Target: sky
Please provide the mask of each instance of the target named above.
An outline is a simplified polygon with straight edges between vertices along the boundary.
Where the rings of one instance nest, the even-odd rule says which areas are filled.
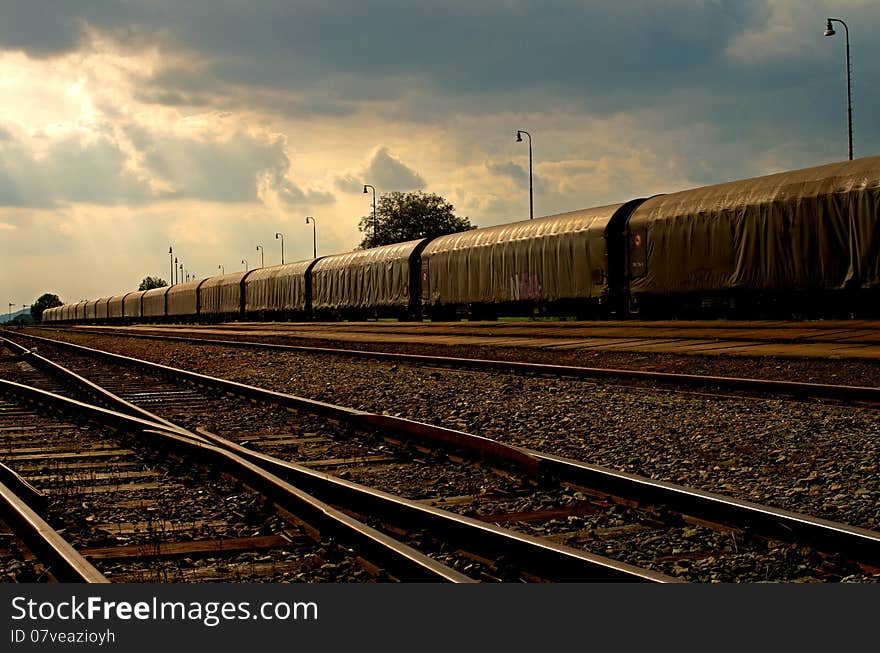
[[[880,4],[873,0],[670,0],[569,1],[565,0],[248,0],[2,0],[0,13],[0,313],[29,304],[46,291],[69,303],[134,290],[145,276],[171,277],[170,247],[187,272],[198,278],[280,263],[282,233],[286,262],[311,258],[313,215],[319,255],[350,251],[362,240],[357,222],[372,211],[372,195],[362,193],[366,183],[379,193],[420,190],[441,195],[478,227],[528,219],[528,140],[515,142],[518,128],[532,135],[535,217],[847,159],[846,58],[843,27],[832,38],[823,37],[826,16],[844,19],[850,29],[855,157],[880,155]]]

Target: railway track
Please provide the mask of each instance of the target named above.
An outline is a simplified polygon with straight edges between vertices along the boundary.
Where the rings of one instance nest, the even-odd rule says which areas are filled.
[[[537,453],[492,448],[482,439],[455,439],[453,450],[437,454],[437,446],[448,447],[451,437],[413,447],[411,422],[407,434],[394,433],[394,421],[291,397],[138,363],[141,371],[148,369],[164,378],[140,374],[135,385],[117,389],[129,397],[150,405],[166,419],[185,422],[197,412],[196,422],[204,421],[207,413],[237,416],[233,421],[227,417],[207,428],[190,423],[186,426],[210,439],[214,430],[263,453],[253,454],[240,445],[230,445],[238,452],[301,482],[314,483],[315,476],[273,458],[295,458],[301,467],[331,471],[334,475],[406,495],[411,500],[437,505],[487,523],[500,524],[544,539],[607,554],[630,563],[643,565],[690,580],[814,580],[867,579],[876,574],[878,534],[674,486]],[[252,403],[205,409],[197,391],[182,389],[183,379],[226,392],[245,394],[252,401],[277,403],[347,423],[339,430],[308,420],[291,432],[289,424],[282,433],[267,427],[278,412],[269,410],[259,417]],[[133,375],[130,371],[97,366],[96,352],[78,349],[82,374],[119,380]],[[641,542],[656,544],[647,551],[640,547]]]
[[[880,406],[880,387],[778,380],[699,374],[688,374],[628,369],[549,364],[493,359],[470,358],[320,347],[190,336],[175,336],[134,333],[130,331],[89,330],[86,332],[125,337],[144,338],[211,346],[337,356],[395,363],[405,362],[434,367],[475,370],[565,378],[620,381],[659,385],[666,387],[693,389],[762,397],[769,395],[802,399],[838,402],[868,406]]]
[[[547,581],[582,580],[670,581],[663,575],[506,531],[488,524],[452,515],[376,491],[368,492],[348,482],[333,487],[326,474],[291,465],[276,466],[274,471],[295,479],[301,487],[303,479],[296,479],[296,472],[305,471],[310,474],[315,490],[325,495],[332,495],[333,503],[348,514],[364,515],[388,533],[379,536],[390,541],[398,537],[416,541],[420,548],[431,554],[429,559],[405,545],[398,545],[410,552],[410,557],[426,559],[429,566],[433,560],[441,559],[466,569],[480,580],[543,580]],[[248,456],[253,467],[267,468],[267,459],[241,448],[229,453],[234,447],[222,440],[206,434],[217,444],[224,445],[226,454],[238,458]],[[203,436],[178,428],[175,434],[177,440],[193,438],[200,440],[200,446],[214,449]],[[452,579],[462,582],[473,577],[450,569],[440,561],[434,564]],[[32,387],[46,382],[44,377],[31,372],[28,376]],[[161,419],[151,423],[157,428],[176,428]],[[459,548],[446,546],[450,537],[462,544]],[[8,392],[10,383],[6,381],[0,388]],[[510,558],[509,563],[499,551],[507,552]],[[23,392],[26,386],[18,383],[17,390]],[[92,396],[96,388],[92,387],[86,391]],[[86,405],[77,403],[80,412]],[[121,405],[126,410],[132,410],[129,405]],[[31,388],[30,393],[42,393]],[[385,521],[394,522],[390,527]]]
[[[151,422],[103,409],[2,379],[0,383],[0,428],[3,438],[1,457],[45,499],[44,511],[52,529],[31,515],[11,519],[11,525],[45,561],[42,566],[51,571],[59,568],[59,558],[86,557],[104,576],[118,582],[197,581],[279,582],[283,580],[353,582],[380,580],[445,580],[465,583],[471,579],[364,525],[304,493],[233,454]],[[6,490],[12,511],[22,513],[22,500]],[[59,577],[66,580],[90,579],[88,570],[79,578],[65,571]],[[34,530],[42,530],[43,541],[32,547]]]
[[[406,322],[304,323],[233,323],[206,325],[140,325],[132,327],[96,327],[100,329],[120,328],[128,331],[188,335],[202,334],[214,337],[282,338],[303,341],[313,340],[358,343],[372,346],[395,345],[483,346],[504,347],[522,351],[537,349],[560,353],[589,351],[658,353],[713,356],[765,356],[801,358],[829,358],[877,360],[880,356],[880,323],[874,320],[806,322],[777,321],[755,322],[720,321],[634,321],[541,322],[456,322],[434,323]]]

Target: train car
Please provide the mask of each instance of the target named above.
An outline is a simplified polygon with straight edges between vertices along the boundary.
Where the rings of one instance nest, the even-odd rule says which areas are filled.
[[[313,266],[319,259],[311,259],[282,265],[256,269],[244,279],[245,313],[250,318],[262,319],[291,318],[304,319],[311,314],[311,281],[310,272]]]
[[[178,321],[191,321],[197,318],[199,310],[199,300],[198,289],[203,280],[197,280],[173,285],[168,290],[166,294],[166,314],[168,318]]]
[[[73,305],[73,321],[80,322],[84,321],[85,315],[85,306],[87,302],[85,299]]]
[[[613,312],[672,317],[685,315],[763,317],[875,315],[880,309],[880,157],[872,157],[704,187],[505,225],[369,249],[181,284],[130,297],[128,308],[121,305],[128,294],[86,302],[66,304],[43,316],[46,321],[65,322],[92,320],[103,321],[126,318],[217,319],[240,316],[351,319],[391,316],[402,318],[498,317],[502,314],[600,316]],[[135,315],[139,299],[143,316]]]
[[[146,291],[134,291],[125,295],[123,302],[124,317],[126,321],[136,320],[142,317],[142,298]]]
[[[243,295],[242,291],[244,280],[252,271],[250,272],[239,272],[216,276],[205,279],[198,287],[198,295],[199,303],[198,312],[200,316],[207,320],[237,319],[242,317],[243,307]]]
[[[142,316],[152,321],[161,321],[166,315],[166,295],[170,286],[162,286],[164,287],[155,288],[145,291],[142,300]]]
[[[772,306],[776,312],[797,311],[824,313],[856,305],[859,291],[880,287],[880,228],[877,223],[880,200],[880,157],[871,157],[694,189],[651,198],[636,209],[627,224],[629,292],[634,309],[648,314],[668,312],[675,304],[685,312],[700,310],[739,310],[750,316]]]
[[[96,321],[101,322],[107,321],[109,314],[109,302],[112,297],[104,297],[96,300],[95,310],[96,314]]]
[[[97,304],[99,300],[95,299],[96,300],[90,300],[86,302],[84,314],[84,320],[87,322],[93,322],[96,320]]]
[[[54,316],[56,312],[56,307],[46,309],[42,312],[40,322],[46,324],[51,323],[55,321]]]
[[[392,316],[405,319],[418,315],[420,311],[418,266],[419,256],[428,239],[422,239],[324,257],[317,261],[311,269],[313,315],[319,319],[342,317],[354,319],[383,316]]]
[[[475,318],[493,318],[499,315],[529,315],[541,312],[568,312],[577,315],[595,314],[599,304],[608,300],[610,277],[606,233],[615,217],[625,212],[630,204],[616,204],[442,236],[428,243],[421,254],[421,285],[423,312],[434,319],[448,319],[464,315]]]
[[[108,302],[108,311],[107,320],[117,322],[122,321],[124,314],[124,298],[130,293],[123,293],[117,295],[111,296]]]

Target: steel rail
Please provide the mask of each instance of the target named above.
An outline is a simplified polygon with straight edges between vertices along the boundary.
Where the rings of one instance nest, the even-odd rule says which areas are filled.
[[[590,379],[630,379],[682,385],[691,387],[710,386],[730,390],[784,394],[804,398],[880,403],[880,387],[858,386],[708,375],[697,375],[616,368],[601,368],[473,358],[436,356],[390,352],[384,352],[245,341],[150,334],[134,334],[83,329],[79,332],[184,342],[194,344],[283,351],[425,364],[439,366],[485,370],[498,370],[536,375]],[[20,334],[25,337],[39,338],[28,334]]]
[[[662,504],[691,517],[716,522],[768,538],[789,542],[807,543],[819,549],[828,548],[836,552],[842,551],[863,561],[880,565],[880,533],[861,528],[665,482],[522,448],[523,452],[538,461],[543,475],[637,502],[643,505]],[[259,399],[258,391],[265,392],[267,397],[276,397],[279,393],[249,387],[252,391],[248,396]],[[234,449],[243,455],[250,450],[235,445]],[[226,446],[226,441],[216,436],[210,437]],[[109,356],[136,360],[114,354]]]
[[[531,453],[542,461],[548,474],[577,485],[582,485],[607,494],[633,500],[642,505],[661,504],[688,516],[725,525],[770,539],[809,545],[821,551],[843,552],[862,562],[880,566],[880,532],[771,507],[714,493],[639,476],[535,451]]]
[[[115,411],[140,417],[148,421],[157,422],[172,430],[180,432],[180,427],[171,422],[164,419],[125,400],[102,387],[45,357],[7,338],[0,336],[0,343],[16,352],[24,359],[28,359],[40,365],[54,377],[67,382],[72,382],[101,405],[111,406]]]
[[[414,320],[400,321],[308,321],[296,322],[243,320],[212,323],[213,327],[223,329],[259,329],[267,325],[276,325],[280,328],[298,329],[304,327],[318,330],[326,327],[341,328],[348,331],[371,332],[410,332],[457,333],[488,331],[554,331],[562,333],[569,331],[589,332],[594,330],[639,329],[667,330],[672,329],[686,332],[693,330],[720,332],[731,331],[779,331],[800,333],[804,331],[817,331],[829,333],[850,333],[854,331],[869,331],[880,327],[880,319],[804,321],[781,320],[653,319],[628,319],[624,320],[600,319],[569,320],[515,319],[501,319],[496,320],[468,321],[439,321],[435,322]],[[152,323],[158,325],[169,325],[169,323]],[[144,326],[151,323],[139,322]]]
[[[45,495],[35,488],[26,480],[11,468],[0,462],[0,483],[3,483],[38,514],[42,515],[46,513],[47,505],[47,500]]]
[[[420,503],[368,487],[249,449],[202,429],[197,429],[198,433],[216,444],[251,460],[332,503],[338,502],[348,505],[355,505],[366,513],[380,513],[402,521],[411,527],[429,529],[434,536],[442,535],[462,547],[461,540],[494,550],[498,556],[524,564],[543,578],[554,581],[620,581],[681,582],[671,577],[520,533],[469,517]]]
[[[49,573],[56,579],[63,582],[94,583],[110,583],[108,579],[80,554],[31,507],[26,499],[20,496],[4,483],[0,482],[0,513],[6,522],[22,540],[28,548],[49,563]]]
[[[319,529],[332,530],[366,557],[373,556],[373,561],[386,565],[403,580],[420,581],[474,582],[472,579],[432,559],[418,551],[362,523],[229,450],[214,446],[200,436],[169,429],[162,424],[107,409],[6,380],[0,378],[0,394],[12,394],[32,403],[47,404],[78,416],[138,432],[161,447],[169,447],[188,455],[207,459],[216,466],[227,470],[236,477]]]

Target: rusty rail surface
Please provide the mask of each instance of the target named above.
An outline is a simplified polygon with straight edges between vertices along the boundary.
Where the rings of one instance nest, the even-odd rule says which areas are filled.
[[[48,572],[56,579],[63,582],[94,583],[110,583],[108,579],[80,554],[31,507],[27,499],[20,496],[4,483],[0,481],[0,512],[7,523],[30,550],[37,554],[48,563]],[[28,484],[24,480],[20,479],[21,483]]]

